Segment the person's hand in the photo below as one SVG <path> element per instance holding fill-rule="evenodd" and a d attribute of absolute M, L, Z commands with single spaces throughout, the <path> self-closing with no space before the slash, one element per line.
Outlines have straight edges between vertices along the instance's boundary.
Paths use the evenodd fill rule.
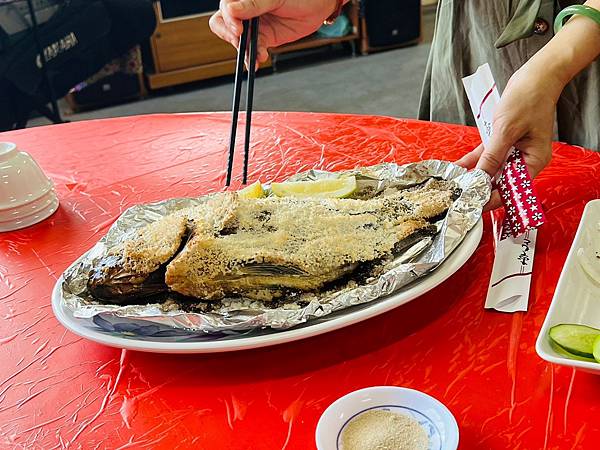
<path fill-rule="evenodd" d="M 532 60 L 521 68 L 511 77 L 503 94 L 494 117 L 493 125 L 493 134 L 487 149 L 481 145 L 457 161 L 458 164 L 469 169 L 476 167 L 482 169 L 494 178 L 501 169 L 512 146 L 521 151 L 533 178 L 551 161 L 552 151 L 551 144 L 554 124 L 556 104 L 563 86 L 546 74 Z M 495 209 L 501 206 L 500 194 L 495 190 L 485 210 Z"/>
<path fill-rule="evenodd" d="M 323 21 L 333 13 L 337 4 L 336 0 L 221 0 L 219 11 L 212 16 L 209 23 L 212 31 L 221 38 L 229 42 L 237 49 L 242 31 L 242 20 L 260 16 L 260 23 L 257 56 L 258 63 L 265 62 L 268 58 L 267 49 L 297 40 L 314 32 L 322 25 Z"/>

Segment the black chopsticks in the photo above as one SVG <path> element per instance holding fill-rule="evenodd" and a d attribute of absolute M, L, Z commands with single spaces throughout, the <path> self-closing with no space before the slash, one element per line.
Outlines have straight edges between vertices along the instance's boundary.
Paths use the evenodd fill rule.
<path fill-rule="evenodd" d="M 247 84 L 246 105 L 246 117 L 245 132 L 244 153 L 243 184 L 247 183 L 248 160 L 251 130 L 251 122 L 253 99 L 256 61 L 257 55 L 257 46 L 259 23 L 258 17 L 248 20 L 243 20 L 243 30 L 240 39 L 238 50 L 232 110 L 232 121 L 230 139 L 226 185 L 229 186 L 231 181 L 235 148 L 236 135 L 241 95 L 242 80 L 247 46 L 249 45 L 248 76 Z"/>

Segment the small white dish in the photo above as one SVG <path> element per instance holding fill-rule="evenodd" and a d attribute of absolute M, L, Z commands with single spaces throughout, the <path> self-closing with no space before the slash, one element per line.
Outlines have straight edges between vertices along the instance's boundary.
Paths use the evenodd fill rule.
<path fill-rule="evenodd" d="M 29 154 L 18 149 L 15 143 L 0 142 L 0 232 L 14 230 L 26 227 L 42 221 L 54 213 L 58 207 L 58 201 L 52 181 L 44 174 L 42 170 Z"/>
<path fill-rule="evenodd" d="M 600 363 L 577 359 L 562 353 L 551 343 L 548 333 L 553 326 L 560 324 L 581 324 L 600 329 L 600 285 L 585 270 L 578 255 L 579 249 L 585 249 L 586 253 L 600 251 L 600 199 L 588 203 L 585 208 L 575 237 L 560 276 L 551 304 L 536 342 L 536 351 L 541 358 L 552 363 L 577 368 L 600 375 Z M 594 263 L 600 267 L 600 260 Z"/>
<path fill-rule="evenodd" d="M 457 422 L 449 410 L 438 400 L 420 391 L 396 386 L 376 386 L 354 391 L 338 399 L 327 408 L 319 419 L 315 434 L 317 450 L 344 450 L 341 446 L 341 437 L 344 429 L 351 420 L 364 412 L 375 409 L 382 409 L 406 415 L 417 420 L 427 433 L 429 437 L 429 450 L 456 450 L 459 442 L 459 432 Z"/>

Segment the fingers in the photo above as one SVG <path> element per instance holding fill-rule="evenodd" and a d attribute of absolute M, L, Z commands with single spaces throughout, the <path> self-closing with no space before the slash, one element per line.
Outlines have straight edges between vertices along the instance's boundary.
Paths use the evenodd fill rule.
<path fill-rule="evenodd" d="M 483 144 L 479 144 L 476 148 L 465 155 L 455 162 L 456 164 L 467 169 L 470 169 L 474 168 L 479 160 L 482 153 L 484 149 Z"/>
<path fill-rule="evenodd" d="M 551 160 L 552 154 L 552 149 L 551 142 L 545 145 L 537 143 L 537 145 L 532 143 L 533 144 L 519 144 L 518 148 L 520 149 L 528 168 L 531 177 L 534 178 L 541 172 L 543 168 L 547 166 Z"/>
<path fill-rule="evenodd" d="M 212 32 L 222 39 L 228 42 L 232 45 L 237 48 L 239 44 L 239 34 L 235 34 L 230 27 L 227 26 L 220 11 L 219 11 L 210 17 L 209 24 L 210 28 Z"/>
<path fill-rule="evenodd" d="M 517 128 L 509 120 L 508 124 L 500 121 L 496 121 L 493 126 L 494 133 L 491 137 L 489 142 L 482 152 L 478 161 L 475 167 L 486 171 L 490 176 L 494 177 L 500 169 L 503 164 L 510 149 L 522 136 Z"/>
<path fill-rule="evenodd" d="M 259 32 L 257 54 L 257 61 L 262 64 L 266 62 L 269 58 L 268 47 L 270 45 L 269 34 L 272 34 L 272 27 L 267 21 L 261 20 L 261 27 Z M 262 23 L 266 22 L 268 23 Z"/>
<path fill-rule="evenodd" d="M 258 37 L 257 52 L 257 57 L 255 70 L 258 70 L 260 64 L 265 63 L 269 58 L 269 54 L 268 49 L 271 45 L 272 40 L 270 38 L 273 34 L 272 26 L 269 20 L 261 18 L 260 23 L 260 29 Z M 247 69 L 248 67 L 248 55 L 246 55 L 246 59 L 245 61 Z"/>
<path fill-rule="evenodd" d="M 552 154 L 552 149 L 551 142 L 543 143 L 536 140 L 532 142 L 526 141 L 517 142 L 515 145 L 522 153 L 529 172 L 532 178 L 536 177 L 546 165 L 550 162 Z M 484 208 L 484 212 L 493 210 L 503 205 L 498 190 L 494 190 L 489 201 Z M 469 157 L 468 153 L 465 157 Z"/>
<path fill-rule="evenodd" d="M 242 20 L 251 17 L 257 16 L 261 14 L 252 15 L 248 17 L 238 17 L 236 12 L 241 6 L 242 10 L 250 13 L 254 10 L 260 10 L 260 8 L 251 8 L 252 5 L 239 5 L 240 0 L 221 0 L 218 12 L 213 15 L 209 23 L 213 32 L 223 39 L 229 42 L 236 48 L 239 46 L 239 39 L 243 30 Z M 265 3 L 264 1 L 257 0 L 249 3 Z M 265 1 L 269 3 L 270 0 Z"/>
<path fill-rule="evenodd" d="M 480 144 L 473 150 L 464 155 L 463 157 L 456 161 L 456 164 L 469 170 L 474 168 L 477 164 L 484 150 L 483 144 Z M 493 190 L 489 201 L 484 207 L 483 212 L 490 211 L 498 208 L 502 206 L 501 198 L 497 190 Z"/>
<path fill-rule="evenodd" d="M 271 0 L 220 0 L 220 10 L 210 18 L 209 23 L 211 30 L 222 39 L 230 43 L 237 49 L 239 46 L 239 42 L 243 29 L 242 19 L 246 19 L 246 16 L 251 17 L 257 16 L 261 14 L 265 11 L 271 10 L 279 5 L 279 1 Z M 256 70 L 259 65 L 267 61 L 269 57 L 268 49 L 272 44 L 273 28 L 269 20 L 261 20 L 261 31 L 259 32 Z M 235 16 L 234 12 L 241 9 L 244 13 L 239 17 Z M 246 57 L 246 67 L 248 67 L 248 58 Z M 258 12 L 258 14 L 253 14 L 253 12 Z"/>
<path fill-rule="evenodd" d="M 467 169 L 471 169 L 475 167 L 484 151 L 483 143 L 481 144 L 473 150 L 463 156 L 463 157 L 456 161 L 456 164 Z M 484 207 L 483 212 L 490 211 L 502 207 L 501 197 L 498 191 L 494 189 L 491 194 L 490 199 Z"/>
<path fill-rule="evenodd" d="M 485 146 L 477 162 L 475 167 L 483 170 L 488 173 L 492 177 L 494 177 L 501 167 L 505 160 L 506 156 L 513 144 L 499 136 L 496 140 L 493 135 L 486 149 Z"/>
<path fill-rule="evenodd" d="M 491 194 L 490 200 L 488 202 L 484 207 L 483 212 L 485 212 L 493 210 L 503 206 L 502 205 L 501 198 L 499 193 L 497 190 L 493 190 Z"/>
<path fill-rule="evenodd" d="M 243 28 L 241 19 L 235 17 L 231 15 L 229 5 L 234 0 L 220 0 L 219 12 L 223 19 L 225 25 L 238 39 L 242 32 Z"/>
<path fill-rule="evenodd" d="M 266 62 L 269 58 L 269 54 L 267 48 L 263 46 L 262 48 L 259 43 L 257 58 L 257 62 L 261 64 Z"/>
<path fill-rule="evenodd" d="M 254 70 L 257 71 L 259 68 L 260 64 L 264 63 L 268 60 L 269 56 L 269 54 L 266 48 L 264 47 L 260 47 L 260 43 L 257 49 L 257 57 Z M 245 66 L 248 71 L 250 62 L 249 59 L 249 54 L 247 53 L 245 57 Z"/>
<path fill-rule="evenodd" d="M 217 36 L 233 45 L 237 49 L 239 45 L 240 36 L 233 33 L 233 31 L 228 28 L 224 21 L 223 14 L 219 11 L 212 16 L 209 21 L 209 25 L 211 29 Z M 258 69 L 259 65 L 267 61 L 269 57 L 268 48 L 268 33 L 259 32 L 257 48 L 257 59 L 255 69 L 256 71 Z M 245 57 L 245 65 L 248 69 L 249 61 L 248 52 Z M 268 31 L 270 31 L 270 26 L 267 26 Z"/>
<path fill-rule="evenodd" d="M 268 60 L 269 54 L 267 48 L 268 39 L 267 34 L 263 31 L 259 31 L 258 36 L 256 61 L 254 70 L 257 71 L 260 65 Z M 270 24 L 266 21 L 260 20 L 260 30 L 268 29 L 266 30 L 270 32 Z M 250 52 L 248 48 L 244 60 L 246 69 L 249 70 L 250 60 L 249 62 Z M 236 44 L 236 48 L 238 47 Z"/>
<path fill-rule="evenodd" d="M 489 174 L 493 173 L 492 177 L 497 176 L 502 167 L 508 152 L 513 146 L 520 150 L 528 167 L 529 172 L 532 178 L 536 177 L 544 167 L 548 165 L 551 160 L 552 152 L 552 146 L 550 138 L 544 139 L 532 139 L 526 138 L 512 144 L 508 144 L 512 139 L 505 139 L 504 145 L 496 143 L 490 143 L 490 150 L 486 152 L 482 144 L 466 154 L 455 162 L 459 166 L 469 169 L 476 167 L 484 170 Z"/>
<path fill-rule="evenodd" d="M 281 4 L 281 0 L 222 0 L 221 2 L 223 11 L 226 16 L 229 16 L 233 19 L 241 20 L 248 19 L 262 15 L 275 9 Z"/>
<path fill-rule="evenodd" d="M 245 60 L 245 64 L 246 70 L 250 71 L 250 62 L 249 53 L 246 53 Z M 258 56 L 258 53 L 257 56 L 257 61 L 256 59 L 255 64 L 254 71 L 256 72 L 259 68 L 259 64 L 260 64 Z"/>

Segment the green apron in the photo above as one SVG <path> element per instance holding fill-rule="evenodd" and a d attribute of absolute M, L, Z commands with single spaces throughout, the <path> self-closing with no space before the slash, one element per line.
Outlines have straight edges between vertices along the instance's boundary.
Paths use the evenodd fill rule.
<path fill-rule="evenodd" d="M 433 41 L 427 65 L 419 111 L 419 119 L 471 125 L 475 124 L 462 84 L 462 78 L 473 73 L 481 64 L 489 63 L 499 88 L 502 92 L 511 75 L 553 37 L 552 25 L 555 15 L 561 8 L 555 0 L 439 0 Z M 558 104 L 555 131 L 555 137 L 559 140 L 597 150 L 600 149 L 600 94 L 600 67 L 595 62 L 570 83 L 563 92 Z"/>

